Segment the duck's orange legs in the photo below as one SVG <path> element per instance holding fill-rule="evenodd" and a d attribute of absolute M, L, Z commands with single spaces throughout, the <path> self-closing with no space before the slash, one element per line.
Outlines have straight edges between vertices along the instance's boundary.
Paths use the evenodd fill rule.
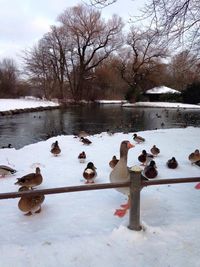
<path fill-rule="evenodd" d="M 127 211 L 130 207 L 130 199 L 127 200 L 129 201 L 125 204 L 123 204 L 121 205 L 122 209 L 116 209 L 115 213 L 113 214 L 119 217 L 121 217 L 125 216 L 125 215 Z"/>

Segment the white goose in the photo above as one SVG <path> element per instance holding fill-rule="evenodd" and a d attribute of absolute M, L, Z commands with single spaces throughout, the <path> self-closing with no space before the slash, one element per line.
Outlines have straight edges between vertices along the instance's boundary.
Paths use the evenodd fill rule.
<path fill-rule="evenodd" d="M 134 147 L 135 146 L 128 141 L 126 140 L 124 141 L 122 141 L 120 147 L 120 158 L 118 162 L 111 172 L 110 175 L 110 181 L 113 183 L 124 182 L 130 179 L 127 164 L 127 160 L 128 152 L 130 148 Z M 116 209 L 115 214 L 116 215 L 120 217 L 123 217 L 126 213 L 126 212 L 129 208 L 129 199 L 127 204 L 121 205 L 122 209 Z M 116 188 L 116 190 L 126 195 L 129 195 L 129 188 L 127 187 L 123 187 L 121 188 Z"/>

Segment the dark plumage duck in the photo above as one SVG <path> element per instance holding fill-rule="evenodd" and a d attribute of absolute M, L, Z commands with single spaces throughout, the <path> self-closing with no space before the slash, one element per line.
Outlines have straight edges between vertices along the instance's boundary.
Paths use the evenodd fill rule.
<path fill-rule="evenodd" d="M 146 166 L 143 171 L 143 174 L 146 178 L 151 179 L 155 178 L 158 174 L 158 172 L 156 168 L 156 165 L 154 160 L 150 160 L 152 161 L 149 163 L 150 164 Z"/>
<path fill-rule="evenodd" d="M 56 141 L 52 144 L 51 148 L 51 152 L 54 156 L 58 156 L 61 152 L 61 150 L 59 146 L 58 141 Z"/>
<path fill-rule="evenodd" d="M 86 159 L 86 154 L 84 151 L 82 152 L 78 155 L 78 157 L 80 163 L 84 163 Z"/>
<path fill-rule="evenodd" d="M 160 152 L 160 150 L 157 146 L 156 148 L 156 145 L 153 145 L 153 146 L 150 150 L 153 155 L 153 156 L 157 156 Z"/>
<path fill-rule="evenodd" d="M 94 179 L 95 179 L 97 175 L 96 168 L 92 162 L 89 162 L 83 173 L 83 177 L 86 179 L 86 183 L 94 183 Z"/>
<path fill-rule="evenodd" d="M 173 157 L 167 161 L 167 166 L 172 169 L 173 169 L 177 168 L 178 164 L 177 159 L 176 161 L 175 157 Z"/>
<path fill-rule="evenodd" d="M 146 150 L 142 150 L 142 153 L 138 156 L 138 160 L 143 164 L 141 165 L 146 165 L 150 162 L 149 161 L 153 159 L 155 157 L 153 155 L 146 152 Z"/>
<path fill-rule="evenodd" d="M 137 135 L 138 134 L 133 134 L 133 140 L 137 143 L 142 143 L 146 140 L 142 137 Z"/>
<path fill-rule="evenodd" d="M 82 143 L 86 145 L 90 145 L 92 143 L 89 139 L 82 137 L 80 138 Z"/>
<path fill-rule="evenodd" d="M 109 162 L 109 166 L 113 169 L 116 165 L 118 162 L 119 161 L 115 155 L 111 158 L 113 159 Z"/>
<path fill-rule="evenodd" d="M 22 212 L 26 212 L 25 216 L 26 215 L 32 215 L 34 213 L 40 213 L 41 211 L 41 205 L 43 202 L 45 198 L 45 196 L 43 195 L 36 195 L 32 196 L 22 196 L 19 201 L 18 203 L 18 207 Z M 28 191 L 31 189 L 27 188 L 29 187 L 23 186 L 21 187 L 20 187 L 18 191 Z"/>
<path fill-rule="evenodd" d="M 110 174 L 110 181 L 113 183 L 124 182 L 129 180 L 130 179 L 127 163 L 128 152 L 130 148 L 134 147 L 135 146 L 128 141 L 126 140 L 124 141 L 122 141 L 120 147 L 120 158 L 118 162 L 113 169 Z M 124 205 L 122 205 L 122 209 L 116 209 L 115 214 L 116 215 L 120 217 L 123 217 L 126 213 L 129 208 L 129 202 Z M 116 188 L 117 192 L 118 190 L 119 192 L 129 196 L 129 188 L 121 187 L 123 188 Z"/>
<path fill-rule="evenodd" d="M 33 188 L 31 187 L 37 186 L 41 184 L 43 180 L 43 178 L 41 174 L 40 169 L 41 168 L 37 167 L 35 173 L 30 173 L 20 178 L 17 178 L 17 182 L 15 184 L 28 187 L 29 188 Z"/>
<path fill-rule="evenodd" d="M 14 169 L 8 166 L 4 165 L 0 165 L 0 175 L 1 177 L 5 177 L 6 175 L 10 175 L 15 173 L 18 172 Z"/>
<path fill-rule="evenodd" d="M 200 154 L 199 149 L 196 149 L 195 151 L 188 156 L 188 158 L 193 165 L 196 161 L 200 160 Z"/>
<path fill-rule="evenodd" d="M 7 146 L 2 146 L 3 149 L 8 148 L 13 148 L 12 144 L 8 144 Z"/>

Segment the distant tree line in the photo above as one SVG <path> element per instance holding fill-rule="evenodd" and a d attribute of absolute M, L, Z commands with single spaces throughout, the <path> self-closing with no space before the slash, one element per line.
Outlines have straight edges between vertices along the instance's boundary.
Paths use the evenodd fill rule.
<path fill-rule="evenodd" d="M 58 17 L 59 26 L 52 26 L 49 32 L 42 37 L 35 46 L 28 50 L 24 51 L 23 61 L 24 60 L 23 78 L 20 79 L 19 72 L 13 60 L 9 59 L 4 59 L 0 64 L 0 97 L 16 97 L 30 94 L 48 99 L 58 98 L 59 100 L 64 102 L 70 99 L 77 102 L 83 99 L 87 100 L 104 99 L 127 99 L 131 101 L 141 100 L 145 91 L 155 86 L 164 85 L 171 87 L 180 91 L 188 90 L 192 90 L 194 83 L 196 88 L 200 83 L 199 75 L 200 65 L 198 59 L 194 51 L 186 50 L 172 54 L 169 48 L 169 44 L 158 29 L 146 28 L 139 28 L 132 25 L 128 31 L 123 32 L 124 23 L 120 17 L 115 14 L 107 21 L 101 17 L 101 12 L 94 7 L 81 4 L 67 9 Z M 103 1 L 105 5 L 107 1 Z"/>

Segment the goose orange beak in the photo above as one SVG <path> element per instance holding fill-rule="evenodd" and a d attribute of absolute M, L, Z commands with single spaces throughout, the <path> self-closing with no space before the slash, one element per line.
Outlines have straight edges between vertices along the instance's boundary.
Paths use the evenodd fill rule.
<path fill-rule="evenodd" d="M 129 142 L 128 145 L 128 147 L 129 149 L 134 147 L 136 145 L 133 145 L 133 144 Z"/>

